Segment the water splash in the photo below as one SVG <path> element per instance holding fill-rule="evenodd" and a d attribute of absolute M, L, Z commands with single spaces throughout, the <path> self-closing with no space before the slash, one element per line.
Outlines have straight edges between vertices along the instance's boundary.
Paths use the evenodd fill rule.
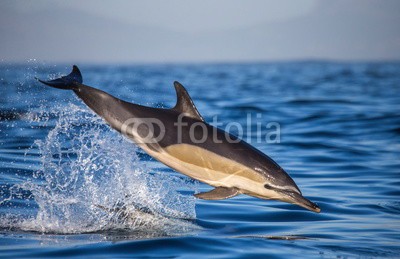
<path fill-rule="evenodd" d="M 36 215 L 23 220 L 15 220 L 8 216 L 8 224 L 25 231 L 38 231 L 44 233 L 81 233 L 124 230 L 146 233 L 157 233 L 163 235 L 171 235 L 188 231 L 198 228 L 191 222 L 195 219 L 195 202 L 192 196 L 184 195 L 179 192 L 183 187 L 193 188 L 194 184 L 175 175 L 148 169 L 143 161 L 139 161 L 137 147 L 105 124 L 99 117 L 87 110 L 70 103 L 67 107 L 58 107 L 56 114 L 57 120 L 55 126 L 44 140 L 37 140 L 35 144 L 41 155 L 41 170 L 37 171 L 31 179 L 13 187 L 10 197 L 21 191 L 29 191 L 38 207 Z M 39 115 L 34 116 L 31 120 L 47 123 L 52 116 L 42 110 Z M 3 220 L 3 227 L 7 220 Z"/>

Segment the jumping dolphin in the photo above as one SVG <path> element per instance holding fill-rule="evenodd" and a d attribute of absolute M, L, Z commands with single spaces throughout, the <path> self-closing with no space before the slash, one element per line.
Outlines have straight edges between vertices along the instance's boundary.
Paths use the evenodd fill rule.
<path fill-rule="evenodd" d="M 217 200 L 231 198 L 241 193 L 263 199 L 272 199 L 295 204 L 315 212 L 320 212 L 320 208 L 314 203 L 303 197 L 301 191 L 290 176 L 272 159 L 244 141 L 220 129 L 213 127 L 204 121 L 186 90 L 179 82 L 174 82 L 177 96 L 177 103 L 172 109 L 153 108 L 130 103 L 119 99 L 103 91 L 84 85 L 81 73 L 77 66 L 73 66 L 72 73 L 54 80 L 46 81 L 35 78 L 42 83 L 55 88 L 73 90 L 78 97 L 90 108 L 101 117 L 113 128 L 131 139 L 146 152 L 157 160 L 174 169 L 190 177 L 215 187 L 216 188 L 208 192 L 194 194 L 197 198 L 209 200 Z"/>

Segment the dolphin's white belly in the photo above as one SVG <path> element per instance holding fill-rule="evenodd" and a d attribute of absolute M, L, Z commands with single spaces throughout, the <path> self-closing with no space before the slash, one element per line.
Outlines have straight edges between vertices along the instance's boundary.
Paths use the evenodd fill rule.
<path fill-rule="evenodd" d="M 190 177 L 213 186 L 234 187 L 238 188 L 241 192 L 248 193 L 267 194 L 266 190 L 263 186 L 266 180 L 262 175 L 241 164 L 194 145 L 184 144 L 177 144 L 166 147 L 157 152 L 144 147 L 145 151 L 161 162 Z"/>

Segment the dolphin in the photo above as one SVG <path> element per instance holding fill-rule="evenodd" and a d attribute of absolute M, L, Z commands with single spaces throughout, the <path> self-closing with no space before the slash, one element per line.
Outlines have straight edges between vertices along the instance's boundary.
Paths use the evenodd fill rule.
<path fill-rule="evenodd" d="M 243 194 L 263 199 L 273 199 L 298 205 L 311 211 L 319 213 L 320 209 L 316 204 L 305 198 L 292 178 L 273 160 L 268 156 L 241 139 L 209 124 L 201 116 L 185 88 L 178 81 L 174 82 L 177 98 L 176 105 L 172 108 L 168 109 L 148 107 L 123 101 L 103 91 L 84 84 L 80 70 L 74 65 L 71 74 L 49 81 L 37 80 L 44 84 L 55 88 L 71 90 L 91 109 L 100 116 L 113 128 L 135 142 L 141 148 L 151 156 L 162 163 L 183 174 L 214 187 L 211 191 L 195 194 L 197 198 L 208 200 L 218 200 L 230 198 L 240 194 Z"/>

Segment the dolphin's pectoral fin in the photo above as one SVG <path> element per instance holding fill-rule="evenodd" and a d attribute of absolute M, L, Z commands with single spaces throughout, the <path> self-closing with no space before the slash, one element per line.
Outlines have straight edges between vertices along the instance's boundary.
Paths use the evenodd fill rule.
<path fill-rule="evenodd" d="M 179 83 L 180 82 L 174 81 L 174 86 L 176 90 L 177 98 L 177 102 L 174 108 L 172 108 L 172 109 L 189 117 L 200 120 L 200 121 L 204 121 L 203 117 L 200 114 L 194 104 L 191 98 L 184 87 Z"/>
<path fill-rule="evenodd" d="M 231 187 L 216 187 L 216 188 L 208 192 L 199 193 L 194 195 L 197 198 L 208 200 L 218 200 L 231 198 L 239 194 L 239 190 L 237 188 Z"/>

